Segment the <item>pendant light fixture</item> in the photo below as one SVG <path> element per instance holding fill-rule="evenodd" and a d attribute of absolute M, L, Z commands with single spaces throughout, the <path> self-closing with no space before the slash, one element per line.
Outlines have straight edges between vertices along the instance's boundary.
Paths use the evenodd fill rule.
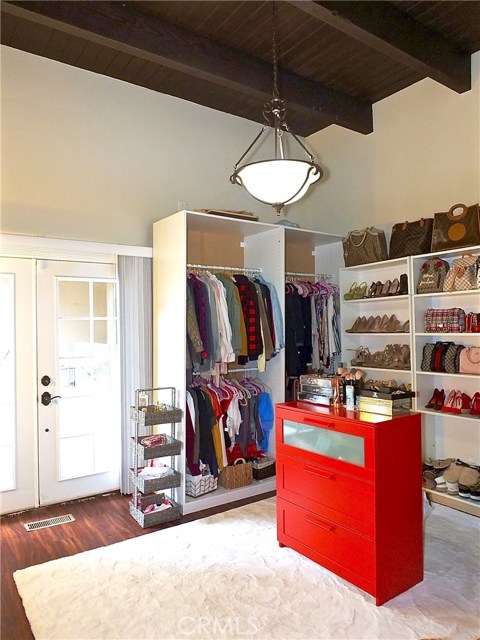
<path fill-rule="evenodd" d="M 261 202 L 273 206 L 279 216 L 283 207 L 300 199 L 306 194 L 310 185 L 318 181 L 323 176 L 323 171 L 319 165 L 315 163 L 315 159 L 303 143 L 290 129 L 286 121 L 286 103 L 280 96 L 278 85 L 277 50 L 275 27 L 275 2 L 272 0 L 272 47 L 273 69 L 273 95 L 271 100 L 265 103 L 263 111 L 264 123 L 260 132 L 234 166 L 234 171 L 230 178 L 231 183 L 244 187 L 252 197 Z M 273 130 L 274 138 L 274 155 L 272 159 L 254 161 L 243 164 L 241 163 L 253 149 L 261 144 L 260 139 L 267 129 Z M 285 138 L 286 134 L 301 147 L 308 159 L 291 159 L 286 156 L 289 138 Z"/>

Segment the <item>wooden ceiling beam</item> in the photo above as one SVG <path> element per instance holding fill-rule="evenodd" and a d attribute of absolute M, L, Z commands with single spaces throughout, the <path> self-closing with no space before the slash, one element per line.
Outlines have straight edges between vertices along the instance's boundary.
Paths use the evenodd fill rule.
<path fill-rule="evenodd" d="M 26 2 L 1 2 L 2 11 L 96 43 L 192 76 L 266 101 L 272 98 L 273 78 L 272 66 L 263 61 L 136 10 L 132 5 L 119 2 L 89 1 L 41 1 L 34 0 Z M 306 114 L 324 127 L 326 121 L 363 133 L 370 133 L 373 129 L 372 104 L 351 97 L 285 70 L 279 70 L 279 81 L 282 94 L 290 110 Z"/>
<path fill-rule="evenodd" d="M 345 34 L 414 70 L 460 93 L 467 91 L 471 88 L 471 67 L 470 56 L 457 49 L 444 39 L 385 0 L 365 1 L 317 0 L 286 0 L 292 5 Z"/>

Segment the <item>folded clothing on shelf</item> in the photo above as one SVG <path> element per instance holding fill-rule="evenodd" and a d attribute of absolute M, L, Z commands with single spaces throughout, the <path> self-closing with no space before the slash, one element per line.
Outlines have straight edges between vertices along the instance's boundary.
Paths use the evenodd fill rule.
<path fill-rule="evenodd" d="M 152 447 L 167 444 L 167 438 L 165 434 L 156 434 L 154 435 L 146 436 L 140 440 L 141 445 L 145 447 Z"/>
<path fill-rule="evenodd" d="M 149 466 L 139 469 L 138 474 L 139 477 L 148 478 L 159 478 L 174 474 L 174 470 L 170 467 L 165 465 L 159 466 Z"/>

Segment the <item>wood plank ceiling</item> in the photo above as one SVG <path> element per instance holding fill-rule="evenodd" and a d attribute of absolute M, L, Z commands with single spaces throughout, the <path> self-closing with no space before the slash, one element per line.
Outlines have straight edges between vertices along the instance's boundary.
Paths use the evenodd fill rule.
<path fill-rule="evenodd" d="M 1 40 L 2 44 L 252 120 L 262 122 L 262 105 L 272 96 L 272 1 L 197 0 L 125 1 L 8 1 L 1 2 L 2 15 Z M 410 1 L 351 1 L 275 0 L 275 25 L 277 36 L 280 93 L 287 101 L 289 126 L 295 133 L 306 136 L 334 123 L 365 134 L 373 131 L 372 104 L 428 76 L 458 93 L 469 91 L 471 80 L 471 54 L 480 50 L 480 1 Z"/>

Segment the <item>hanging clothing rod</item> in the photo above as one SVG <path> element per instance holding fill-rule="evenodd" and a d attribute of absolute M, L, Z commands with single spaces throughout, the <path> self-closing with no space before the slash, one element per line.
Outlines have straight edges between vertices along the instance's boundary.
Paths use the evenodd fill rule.
<path fill-rule="evenodd" d="M 187 268 L 190 268 L 204 270 L 208 270 L 212 271 L 213 270 L 240 272 L 248 272 L 261 273 L 262 269 L 258 268 L 234 267 L 223 266 L 213 265 L 191 264 L 187 264 Z"/>
<path fill-rule="evenodd" d="M 227 374 L 234 373 L 241 373 L 245 372 L 258 371 L 258 367 L 247 367 L 243 368 L 238 368 L 228 369 L 228 371 L 224 373 L 221 373 L 220 376 L 229 375 Z M 208 372 L 192 372 L 192 375 L 195 376 L 210 375 Z"/>
<path fill-rule="evenodd" d="M 312 273 L 290 272 L 285 272 L 285 276 L 287 277 L 298 276 L 302 276 L 313 277 L 331 279 L 332 275 L 331 274 L 319 273 Z"/>

